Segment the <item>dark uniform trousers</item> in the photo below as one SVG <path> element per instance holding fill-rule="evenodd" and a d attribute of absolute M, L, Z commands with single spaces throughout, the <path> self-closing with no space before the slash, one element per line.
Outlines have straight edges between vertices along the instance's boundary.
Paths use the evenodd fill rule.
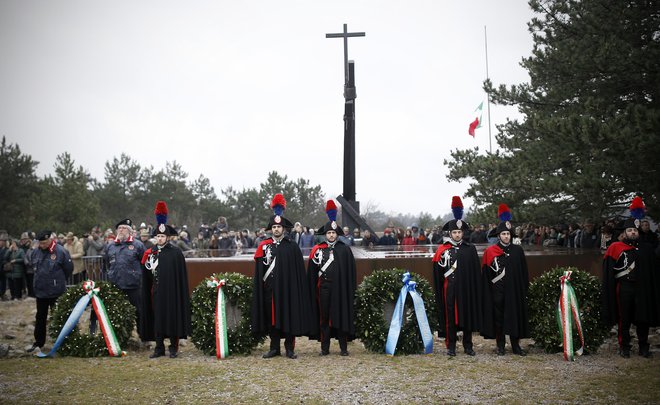
<path fill-rule="evenodd" d="M 321 276 L 319 279 L 319 289 L 318 294 L 319 298 L 320 318 L 321 346 L 322 352 L 327 353 L 329 350 L 331 334 L 330 315 L 332 280 Z M 339 342 L 340 350 L 343 352 L 347 351 L 347 337 L 346 333 L 337 328 L 337 338 Z"/>
<path fill-rule="evenodd" d="M 635 299 L 636 281 L 631 280 L 629 276 L 625 276 L 617 281 L 617 300 L 619 320 L 618 327 L 618 337 L 620 348 L 629 350 L 631 347 L 630 327 L 634 319 L 635 309 Z M 648 350 L 649 346 L 648 340 L 649 326 L 647 323 L 636 322 L 636 328 L 640 351 Z"/>
<path fill-rule="evenodd" d="M 264 313 L 268 319 L 272 319 L 269 326 L 270 350 L 274 350 L 280 353 L 280 339 L 284 336 L 284 346 L 286 351 L 294 351 L 295 345 L 295 336 L 283 332 L 279 329 L 274 327 L 273 322 L 273 297 L 272 288 L 269 282 L 272 278 L 272 276 L 265 282 L 264 289 Z"/>
<path fill-rule="evenodd" d="M 494 315 L 495 315 L 494 319 L 496 338 L 497 347 L 503 350 L 505 347 L 505 335 L 503 332 L 504 310 L 505 304 L 504 277 L 493 285 L 492 294 L 493 292 Z M 511 346 L 514 349 L 519 349 L 519 338 L 514 336 L 510 336 Z"/>
<path fill-rule="evenodd" d="M 452 274 L 444 280 L 445 305 L 446 335 L 445 341 L 447 349 L 454 351 L 456 350 L 457 332 L 457 321 L 456 317 L 458 309 L 456 306 L 455 285 L 455 274 Z M 473 349 L 472 336 L 472 331 L 464 328 L 463 331 L 463 344 L 464 350 L 469 350 Z"/>

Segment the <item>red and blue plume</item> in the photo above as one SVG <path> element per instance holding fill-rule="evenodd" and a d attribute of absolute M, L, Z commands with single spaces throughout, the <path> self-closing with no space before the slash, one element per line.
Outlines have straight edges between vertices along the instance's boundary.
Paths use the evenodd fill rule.
<path fill-rule="evenodd" d="M 328 200 L 326 204 L 326 213 L 330 221 L 336 221 L 337 213 L 337 207 L 333 200 Z"/>
<path fill-rule="evenodd" d="M 167 222 L 168 212 L 168 208 L 165 202 L 163 201 L 158 201 L 155 208 L 154 213 L 156 215 L 156 219 L 158 224 L 166 224 Z"/>
<path fill-rule="evenodd" d="M 506 221 L 510 221 L 512 218 L 512 216 L 508 206 L 505 204 L 500 204 L 498 207 L 498 217 L 502 222 Z"/>
<path fill-rule="evenodd" d="M 286 201 L 284 197 L 281 193 L 277 193 L 273 198 L 272 202 L 271 203 L 271 207 L 274 211 L 275 215 L 280 216 L 282 215 L 286 207 Z"/>
<path fill-rule="evenodd" d="M 463 213 L 463 204 L 461 198 L 458 196 L 453 196 L 452 199 L 451 207 L 455 220 L 462 219 Z"/>
<path fill-rule="evenodd" d="M 641 197 L 637 196 L 633 199 L 633 200 L 629 208 L 632 217 L 636 219 L 641 219 L 644 217 L 645 213 L 645 206 Z"/>

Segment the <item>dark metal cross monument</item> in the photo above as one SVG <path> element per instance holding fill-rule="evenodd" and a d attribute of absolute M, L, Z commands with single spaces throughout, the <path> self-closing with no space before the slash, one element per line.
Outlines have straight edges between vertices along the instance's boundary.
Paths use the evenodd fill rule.
<path fill-rule="evenodd" d="M 355 105 L 356 93 L 354 71 L 354 61 L 348 59 L 348 37 L 362 37 L 367 35 L 363 32 L 348 33 L 347 24 L 343 24 L 343 32 L 326 34 L 326 38 L 343 38 L 344 42 L 344 73 L 345 77 L 344 90 L 345 105 L 344 122 L 344 157 L 343 180 L 343 194 L 337 197 L 342 207 L 342 224 L 352 229 L 356 227 L 373 231 L 360 216 L 359 203 L 356 199 L 355 184 Z"/>

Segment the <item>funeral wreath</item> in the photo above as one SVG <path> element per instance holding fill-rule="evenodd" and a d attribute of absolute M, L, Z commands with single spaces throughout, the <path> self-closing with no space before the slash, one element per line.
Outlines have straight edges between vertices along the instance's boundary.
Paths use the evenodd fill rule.
<path fill-rule="evenodd" d="M 378 270 L 365 277 L 356 292 L 355 306 L 356 316 L 356 334 L 367 350 L 379 353 L 384 353 L 393 310 L 402 288 L 402 277 L 406 270 L 396 269 Z M 424 347 L 411 297 L 407 294 L 404 310 L 404 320 L 396 347 L 396 354 L 417 354 L 423 352 Z M 411 273 L 411 279 L 417 283 L 416 290 L 422 296 L 429 324 L 432 331 L 437 330 L 438 320 L 433 288 L 427 280 L 415 273 Z"/>
<path fill-rule="evenodd" d="M 131 336 L 135 323 L 136 316 L 135 309 L 126 298 L 125 294 L 111 283 L 100 281 L 95 285 L 99 290 L 98 296 L 103 302 L 108 315 L 108 319 L 114 330 L 115 335 L 121 347 L 125 347 Z M 58 353 L 63 356 L 86 357 L 108 356 L 108 351 L 104 337 L 98 326 L 95 334 L 81 333 L 80 326 L 76 325 L 59 348 Z M 66 292 L 59 297 L 51 317 L 49 332 L 52 339 L 56 340 L 73 309 L 82 296 L 86 294 L 81 284 L 68 288 Z M 90 302 L 87 307 L 92 311 Z"/>
<path fill-rule="evenodd" d="M 586 353 L 595 353 L 603 342 L 609 330 L 602 321 L 601 314 L 601 284 L 599 279 L 585 271 L 570 267 L 557 267 L 541 275 L 529 286 L 528 295 L 531 335 L 535 342 L 548 353 L 554 353 L 563 351 L 562 337 L 557 318 L 557 310 L 561 289 L 560 279 L 566 271 L 572 271 L 570 279 L 578 301 L 580 312 L 580 318 L 584 335 Z M 574 324 L 572 334 L 574 347 L 580 347 L 580 339 Z"/>
<path fill-rule="evenodd" d="M 228 321 L 227 334 L 230 354 L 249 354 L 256 346 L 264 341 L 264 337 L 254 336 L 251 331 L 251 316 L 252 278 L 236 273 L 217 273 L 203 280 L 194 290 L 191 297 L 192 317 L 192 341 L 197 348 L 208 355 L 216 355 L 215 316 L 215 312 L 217 297 L 217 288 L 208 286 L 208 282 L 214 277 L 218 280 L 225 280 L 225 285 L 222 287 L 227 301 L 227 317 Z"/>

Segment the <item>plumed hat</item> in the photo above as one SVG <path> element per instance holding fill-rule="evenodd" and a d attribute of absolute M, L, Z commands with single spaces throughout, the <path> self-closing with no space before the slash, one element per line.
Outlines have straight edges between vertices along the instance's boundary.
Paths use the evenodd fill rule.
<path fill-rule="evenodd" d="M 327 201 L 325 210 L 328 217 L 329 221 L 316 231 L 316 234 L 321 235 L 325 235 L 326 232 L 331 231 L 335 231 L 339 236 L 344 235 L 343 229 L 338 225 L 336 221 L 337 213 L 337 207 L 333 200 L 331 199 Z"/>
<path fill-rule="evenodd" d="M 449 221 L 445 223 L 442 229 L 444 231 L 461 230 L 465 231 L 469 229 L 469 224 L 462 220 L 463 212 L 463 204 L 461 198 L 458 196 L 454 196 L 452 199 L 451 207 L 454 219 Z"/>
<path fill-rule="evenodd" d="M 152 236 L 157 236 L 155 235 L 162 234 L 168 236 L 174 236 L 178 235 L 177 231 L 171 225 L 167 224 L 168 212 L 168 207 L 164 201 L 158 201 L 155 208 L 154 212 L 156 219 L 157 224 L 152 233 Z"/>
<path fill-rule="evenodd" d="M 640 221 L 644 218 L 645 214 L 645 206 L 643 201 L 641 197 L 637 196 L 632 200 L 629 210 L 631 215 L 632 216 L 624 221 L 623 229 L 634 228 L 640 229 Z"/>
<path fill-rule="evenodd" d="M 496 229 L 490 232 L 488 236 L 490 237 L 495 236 L 499 236 L 500 233 L 506 231 L 512 232 L 513 228 L 510 221 L 511 221 L 512 217 L 509 207 L 505 204 L 499 204 L 498 209 L 498 217 L 500 221 Z"/>
<path fill-rule="evenodd" d="M 282 216 L 283 213 L 286 208 L 286 201 L 284 197 L 281 193 L 277 193 L 273 198 L 271 204 L 274 214 L 270 219 L 266 229 L 271 229 L 275 225 L 280 225 L 285 228 L 289 229 L 293 228 L 293 224 L 286 218 Z"/>

